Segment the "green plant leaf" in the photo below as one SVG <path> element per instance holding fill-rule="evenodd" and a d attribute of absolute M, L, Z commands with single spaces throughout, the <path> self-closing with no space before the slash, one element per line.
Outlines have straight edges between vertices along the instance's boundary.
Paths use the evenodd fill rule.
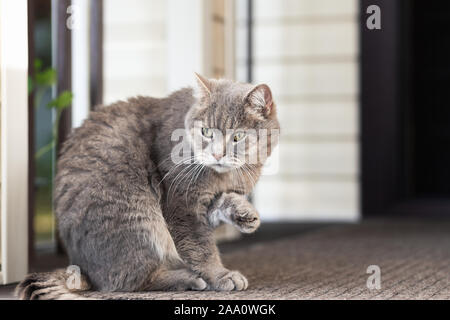
<path fill-rule="evenodd" d="M 28 93 L 29 95 L 33 92 L 34 88 L 34 84 L 32 79 L 29 75 L 28 80 Z"/>
<path fill-rule="evenodd" d="M 68 107 L 72 103 L 73 95 L 70 91 L 62 91 L 59 96 L 49 102 L 47 106 L 50 108 L 55 108 L 59 110 L 62 110 Z"/>
<path fill-rule="evenodd" d="M 59 95 L 58 100 L 59 98 L 59 103 L 58 107 L 59 109 L 63 109 L 69 106 L 72 102 L 73 96 L 72 92 L 68 91 L 64 91 Z"/>
<path fill-rule="evenodd" d="M 41 72 L 37 72 L 35 75 L 35 80 L 38 85 L 45 86 L 51 86 L 56 83 L 57 78 L 57 74 L 56 70 L 52 68 L 49 68 Z"/>
<path fill-rule="evenodd" d="M 53 149 L 55 145 L 55 140 L 54 138 L 51 142 L 44 146 L 39 149 L 35 154 L 35 158 L 36 160 L 40 158 L 49 151 Z"/>
<path fill-rule="evenodd" d="M 41 60 L 38 58 L 37 57 L 34 61 L 34 69 L 37 73 L 38 72 L 41 70 L 43 64 L 42 60 Z"/>

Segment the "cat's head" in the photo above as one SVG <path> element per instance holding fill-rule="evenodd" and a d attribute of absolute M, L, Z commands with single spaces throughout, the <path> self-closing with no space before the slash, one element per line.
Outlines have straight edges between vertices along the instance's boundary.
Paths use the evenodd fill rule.
<path fill-rule="evenodd" d="M 254 85 L 224 80 L 208 79 L 196 74 L 198 85 L 196 89 L 196 102 L 186 116 L 185 127 L 191 145 L 194 150 L 195 161 L 211 168 L 220 173 L 247 166 L 262 166 L 267 158 L 271 153 L 278 141 L 279 125 L 275 106 L 270 88 L 266 84 Z"/>

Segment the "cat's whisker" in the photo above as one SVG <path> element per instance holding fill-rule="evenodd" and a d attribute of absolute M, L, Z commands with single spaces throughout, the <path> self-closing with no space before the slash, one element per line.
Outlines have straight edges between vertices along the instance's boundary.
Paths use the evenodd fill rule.
<path fill-rule="evenodd" d="M 183 182 L 191 177 L 190 182 L 189 182 L 185 192 L 186 202 L 187 205 L 187 198 L 189 191 L 189 185 L 190 185 L 195 174 L 199 168 L 200 166 L 200 164 L 196 164 L 193 168 L 186 173 L 182 179 L 180 179 L 179 184 L 179 185 L 183 183 Z"/>
<path fill-rule="evenodd" d="M 191 167 L 195 163 L 188 163 L 190 162 L 184 163 L 184 162 L 177 165 L 178 166 L 171 171 L 175 174 L 176 169 L 178 169 L 183 166 L 185 166 L 185 167 L 181 169 L 181 170 L 177 172 L 175 177 L 172 181 L 169 188 L 170 191 L 170 187 L 174 184 L 172 183 L 176 182 L 180 175 L 182 174 Z"/>
<path fill-rule="evenodd" d="M 189 171 L 185 177 L 184 176 L 181 180 L 180 178 L 180 183 L 182 183 L 185 178 L 189 178 L 188 177 L 192 172 L 192 178 L 196 172 L 196 170 L 198 167 L 204 165 L 199 161 L 195 163 L 194 162 L 195 166 L 194 169 Z"/>
<path fill-rule="evenodd" d="M 199 172 L 195 178 L 194 181 L 196 181 L 200 176 L 200 175 L 202 172 L 206 167 L 205 165 L 201 164 L 201 168 Z"/>
<path fill-rule="evenodd" d="M 236 173 L 239 180 L 239 183 L 240 185 L 243 184 L 243 178 L 239 167 L 236 167 L 235 169 L 235 173 Z"/>
<path fill-rule="evenodd" d="M 170 154 L 170 155 L 163 159 L 155 168 L 158 169 L 164 164 L 168 161 L 172 161 L 174 165 L 180 164 L 180 163 L 185 161 L 187 160 L 191 160 L 196 157 L 192 156 L 191 156 L 187 158 L 183 158 L 180 162 L 177 162 L 173 161 L 172 156 L 172 154 Z"/>
<path fill-rule="evenodd" d="M 256 182 L 255 176 L 253 170 L 251 170 L 251 167 L 247 167 L 248 164 L 236 157 L 235 157 L 231 159 L 231 162 L 238 165 L 238 166 L 236 169 L 237 172 L 240 173 L 242 178 L 244 173 L 249 179 L 252 183 L 253 186 L 254 184 L 255 186 Z M 245 179 L 241 180 L 244 182 Z"/>
<path fill-rule="evenodd" d="M 244 163 L 242 167 L 247 173 L 251 179 L 253 183 L 254 186 L 258 180 L 257 175 L 254 168 L 256 167 L 250 164 Z"/>
<path fill-rule="evenodd" d="M 244 178 L 241 172 L 240 173 L 240 168 L 238 167 L 236 167 L 233 172 L 238 174 L 237 176 L 239 180 L 239 184 L 243 185 L 245 184 L 244 182 Z"/>
<path fill-rule="evenodd" d="M 253 177 L 255 177 L 257 179 L 258 174 L 256 172 L 257 166 L 252 164 L 245 164 L 246 167 L 251 174 L 252 172 Z"/>
<path fill-rule="evenodd" d="M 163 180 L 170 174 L 173 173 L 182 166 L 188 164 L 188 168 L 189 166 L 190 158 L 189 160 L 185 160 L 180 162 L 170 170 L 169 171 L 164 177 Z M 183 168 L 177 175 L 173 181 L 172 181 L 171 185 L 181 172 L 182 172 L 187 168 Z"/>
<path fill-rule="evenodd" d="M 181 174 L 187 170 L 192 166 L 190 165 L 186 166 L 188 167 L 182 169 L 175 177 L 170 184 L 169 188 L 168 188 L 166 200 L 168 203 L 172 192 L 174 193 L 176 192 L 176 188 L 177 184 L 176 182 L 178 178 L 180 175 Z M 174 187 L 174 189 L 171 188 Z"/>
<path fill-rule="evenodd" d="M 160 168 L 160 166 L 170 160 L 171 160 L 172 156 L 173 155 L 170 155 L 168 156 L 164 159 L 155 167 L 156 169 Z"/>
<path fill-rule="evenodd" d="M 193 160 L 195 161 L 195 156 L 183 160 L 175 164 L 175 166 L 170 169 L 164 176 L 158 184 L 157 186 L 159 186 L 165 179 L 166 178 L 177 169 L 181 166 L 189 163 Z"/>
<path fill-rule="evenodd" d="M 189 178 L 190 175 L 191 177 L 191 179 L 194 173 L 195 173 L 197 168 L 198 168 L 199 164 L 194 164 L 194 167 L 185 174 L 179 181 L 180 185 L 185 179 Z"/>
<path fill-rule="evenodd" d="M 240 167 L 240 169 L 248 176 L 252 183 L 253 186 L 254 184 L 255 186 L 256 182 L 251 174 L 245 166 Z"/>
<path fill-rule="evenodd" d="M 169 170 L 163 177 L 159 182 L 157 186 L 159 186 L 165 179 L 167 177 L 177 169 L 180 165 L 181 164 L 178 164 L 173 167 L 169 169 Z"/>
<path fill-rule="evenodd" d="M 240 174 L 238 169 L 239 169 L 238 167 L 236 168 L 235 169 L 233 172 L 235 174 L 233 175 L 237 177 L 238 183 L 239 185 L 242 184 L 242 178 Z"/>
<path fill-rule="evenodd" d="M 181 180 L 179 180 L 179 183 L 176 183 L 177 181 L 180 177 L 180 175 L 184 173 L 186 176 L 186 172 L 190 170 L 192 167 L 198 165 L 195 163 L 191 163 L 187 165 L 187 167 L 182 169 L 177 175 L 171 183 L 168 190 L 167 195 L 167 199 L 168 201 L 171 195 L 171 190 L 172 188 L 172 193 L 175 193 L 177 189 L 177 187 L 185 176 L 182 176 Z M 172 186 L 174 186 L 173 190 L 172 187 Z"/>
<path fill-rule="evenodd" d="M 247 184 L 245 183 L 246 181 L 244 175 L 245 174 L 247 173 L 242 169 L 242 165 L 241 167 L 239 167 L 238 171 L 240 172 L 243 178 L 243 185 Z"/>
<path fill-rule="evenodd" d="M 186 204 L 188 204 L 187 197 L 188 199 L 189 192 L 189 188 L 192 182 L 195 181 L 196 181 L 197 178 L 200 171 L 201 173 L 202 169 L 203 171 L 204 165 L 200 163 L 201 164 L 198 164 L 194 171 L 193 175 L 192 173 L 191 179 L 188 184 L 186 192 Z"/>

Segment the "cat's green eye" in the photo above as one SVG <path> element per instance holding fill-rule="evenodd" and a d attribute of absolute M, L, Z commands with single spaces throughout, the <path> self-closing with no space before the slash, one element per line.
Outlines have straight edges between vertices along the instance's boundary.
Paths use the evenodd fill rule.
<path fill-rule="evenodd" d="M 241 140 L 245 137 L 245 133 L 243 132 L 239 132 L 235 134 L 233 138 L 233 141 L 236 142 L 240 141 Z"/>
<path fill-rule="evenodd" d="M 202 135 L 207 138 L 212 138 L 213 136 L 213 130 L 209 128 L 202 128 Z"/>

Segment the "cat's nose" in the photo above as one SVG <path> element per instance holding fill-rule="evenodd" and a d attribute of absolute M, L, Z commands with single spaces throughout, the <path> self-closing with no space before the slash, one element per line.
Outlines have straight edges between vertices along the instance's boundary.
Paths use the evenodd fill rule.
<path fill-rule="evenodd" d="M 223 154 L 215 154 L 214 152 L 213 156 L 218 162 L 223 156 Z"/>

